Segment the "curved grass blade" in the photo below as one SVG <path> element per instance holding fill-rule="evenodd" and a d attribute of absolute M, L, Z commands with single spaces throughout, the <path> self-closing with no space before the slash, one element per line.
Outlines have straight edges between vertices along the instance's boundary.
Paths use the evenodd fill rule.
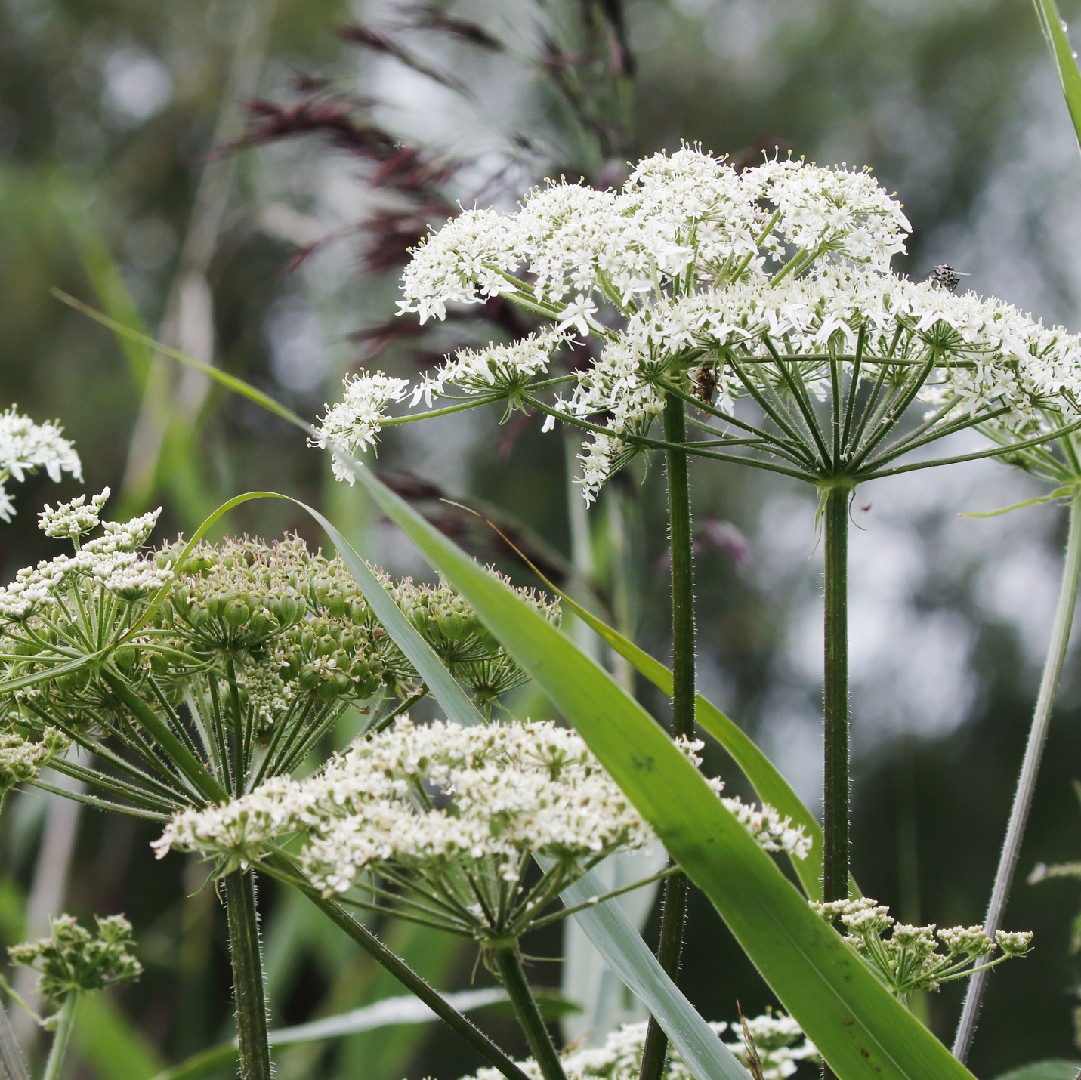
<path fill-rule="evenodd" d="M 886 989 L 832 929 L 811 911 L 803 897 L 721 804 L 692 764 L 679 752 L 649 714 L 578 648 L 434 529 L 360 463 L 352 463 L 357 482 L 402 529 L 422 553 L 469 602 L 503 644 L 580 733 L 698 887 L 707 895 L 772 989 L 843 1080 L 958 1080 L 972 1076 Z"/>
<path fill-rule="evenodd" d="M 412 996 L 401 996 L 384 1000 L 349 1012 L 294 1026 L 270 1031 L 268 1040 L 273 1047 L 285 1047 L 346 1036 L 390 1026 L 427 1023 L 438 1018 L 429 1008 Z M 159 1072 L 154 1076 L 154 1080 L 196 1080 L 203 1077 L 219 1077 L 223 1068 L 235 1067 L 237 1052 L 234 1043 L 223 1043 L 200 1052 L 179 1065 Z M 495 989 L 484 989 L 448 994 L 445 999 L 460 1012 L 465 1013 L 506 1001 L 505 992 Z"/>
<path fill-rule="evenodd" d="M 1076 59 L 1065 31 L 1065 25 L 1054 0 L 1033 0 L 1034 7 L 1056 66 L 1065 99 L 1080 147 L 1081 143 L 1081 76 Z"/>
<path fill-rule="evenodd" d="M 701 694 L 696 694 L 696 723 L 725 750 L 751 783 L 761 800 L 792 819 L 793 823 L 803 827 L 813 844 L 810 855 L 805 859 L 791 859 L 791 863 L 809 899 L 820 900 L 822 867 L 821 828 L 813 815 L 770 760 L 738 725 Z M 607 644 L 669 698 L 673 691 L 673 676 L 671 670 L 565 593 L 541 572 L 517 546 L 492 523 L 484 519 L 541 580 L 547 589 L 559 596 L 562 604 L 569 608 Z"/>

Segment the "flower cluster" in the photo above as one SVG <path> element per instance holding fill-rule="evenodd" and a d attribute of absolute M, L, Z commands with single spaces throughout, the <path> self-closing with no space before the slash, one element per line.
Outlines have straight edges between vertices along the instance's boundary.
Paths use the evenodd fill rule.
<path fill-rule="evenodd" d="M 14 513 L 14 505 L 5 487 L 8 478 L 20 483 L 40 468 L 44 468 L 52 482 L 59 482 L 64 471 L 81 480 L 82 476 L 81 463 L 72 443 L 63 437 L 59 426 L 54 423 L 38 424 L 17 412 L 14 405 L 5 412 L 0 412 L 0 520 L 9 521 Z"/>
<path fill-rule="evenodd" d="M 820 1055 L 793 1019 L 783 1014 L 767 1013 L 744 1021 L 757 1057 L 758 1072 L 754 1074 L 762 1080 L 784 1080 L 795 1073 L 800 1062 L 819 1063 Z M 647 1024 L 626 1024 L 610 1034 L 603 1046 L 572 1051 L 563 1055 L 561 1061 L 567 1080 L 635 1080 L 639 1075 Z M 749 1051 L 741 1024 L 721 1023 L 709 1025 L 744 1064 L 748 1063 Z M 662 1076 L 666 1080 L 693 1080 L 693 1075 L 676 1050 L 672 1048 Z M 498 1080 L 500 1073 L 492 1068 L 484 1068 L 463 1080 Z M 541 1071 L 534 1060 L 517 1063 L 533 1080 L 541 1080 Z"/>
<path fill-rule="evenodd" d="M 31 741 L 21 736 L 13 729 L 0 733 L 0 805 L 7 793 L 18 785 L 34 778 L 42 767 L 48 764 L 55 756 L 64 752 L 71 743 L 57 728 L 47 727 L 42 733 L 40 741 Z"/>
<path fill-rule="evenodd" d="M 481 939 L 521 933 L 563 889 L 588 868 L 615 850 L 639 849 L 654 843 L 654 834 L 576 734 L 546 722 L 466 727 L 440 722 L 421 728 L 400 717 L 392 727 L 361 741 L 306 780 L 276 779 L 229 803 L 185 811 L 173 818 L 154 847 L 160 858 L 170 849 L 200 852 L 231 866 L 249 864 L 294 832 L 302 835 L 299 864 L 315 885 L 330 895 L 360 888 L 394 904 L 402 912 Z M 776 814 L 724 800 L 766 848 L 806 854 L 808 842 L 802 832 Z M 527 878 L 530 854 L 549 856 L 556 865 L 539 883 Z M 412 890 L 413 898 L 386 893 L 370 878 L 371 871 Z"/>
<path fill-rule="evenodd" d="M 8 953 L 14 962 L 32 967 L 41 974 L 41 996 L 57 1007 L 70 995 L 100 989 L 111 984 L 138 978 L 142 973 L 142 966 L 134 954 L 131 923 L 123 916 L 96 917 L 97 933 L 93 933 L 82 926 L 69 914 L 52 919 L 52 936 L 33 942 L 12 946 Z"/>
<path fill-rule="evenodd" d="M 107 493 L 44 509 L 39 524 L 48 535 L 70 541 L 75 551 L 24 570 L 0 594 L 0 649 L 11 740 L 0 747 L 0 789 L 33 777 L 36 767 L 52 754 L 57 729 L 100 760 L 91 774 L 72 761 L 56 765 L 86 778 L 130 767 L 130 783 L 111 776 L 105 786 L 159 815 L 205 799 L 209 780 L 241 791 L 262 779 L 291 772 L 350 706 L 369 727 L 379 727 L 428 689 L 378 619 L 344 562 L 312 551 L 296 536 L 272 544 L 247 537 L 140 551 L 157 517 L 153 513 L 124 524 L 100 520 Z M 525 680 L 524 674 L 448 586 L 399 581 L 373 570 L 403 611 L 481 707 L 490 712 L 498 696 Z M 558 605 L 525 590 L 521 595 L 548 618 L 558 620 Z M 166 783 L 151 783 L 144 769 L 150 761 Z M 128 751 L 121 758 L 104 743 L 116 740 Z"/>
<path fill-rule="evenodd" d="M 76 594 L 86 597 L 92 594 L 100 599 L 107 595 L 117 600 L 130 602 L 147 598 L 172 578 L 172 574 L 139 554 L 138 550 L 153 530 L 161 510 L 151 512 L 124 523 L 100 520 L 100 512 L 110 492 L 106 489 L 88 503 L 83 496 L 55 508 L 46 507 L 40 516 L 40 527 L 49 535 L 71 539 L 75 547 L 75 554 L 59 556 L 19 571 L 14 582 L 0 589 L 0 623 L 25 623 L 34 616 L 51 624 L 63 611 L 67 602 Z M 89 541 L 81 538 L 100 527 L 100 534 Z"/>
<path fill-rule="evenodd" d="M 915 400 L 932 409 L 936 430 L 946 434 L 960 424 L 992 420 L 1013 439 L 1049 434 L 1064 409 L 1072 423 L 1081 386 L 1081 341 L 1060 327 L 1048 327 L 1009 306 L 968 293 L 959 297 L 937 282 L 914 283 L 890 272 L 890 259 L 903 249 L 909 225 L 898 203 L 866 172 L 823 168 L 801 160 L 771 160 L 742 171 L 697 149 L 686 147 L 640 161 L 620 191 L 601 191 L 563 181 L 532 190 L 513 213 L 467 210 L 419 245 L 404 275 L 401 312 L 443 319 L 449 304 L 471 304 L 501 295 L 550 320 L 550 327 L 516 341 L 460 351 L 415 384 L 411 404 L 457 397 L 546 412 L 546 427 L 559 418 L 592 432 L 581 456 L 583 493 L 591 502 L 608 476 L 649 443 L 649 430 L 671 394 L 697 401 L 718 446 L 753 447 L 810 478 L 861 466 Z M 389 406 L 408 395 L 405 382 L 374 374 L 349 382 L 345 401 L 329 409 L 319 441 L 342 455 L 371 447 Z M 875 420 L 853 424 L 833 459 L 812 418 L 814 397 L 827 399 L 830 382 L 852 416 L 860 384 L 873 387 L 856 411 Z M 592 361 L 569 376 L 552 376 L 550 358 L 564 343 L 593 339 Z M 760 429 L 736 412 L 738 399 L 753 399 L 769 423 Z M 547 387 L 571 380 L 570 394 L 545 398 Z M 705 370 L 713 386 L 707 395 L 696 391 L 695 377 Z M 1057 409 L 1049 424 L 1038 418 L 1048 405 Z M 341 459 L 334 471 L 349 474 Z"/>
<path fill-rule="evenodd" d="M 918 926 L 896 922 L 885 907 L 868 897 L 812 905 L 825 918 L 840 921 L 847 939 L 894 994 L 901 998 L 912 992 L 937 990 L 942 983 L 967 977 L 980 967 L 988 967 L 1010 958 L 1023 956 L 1029 951 L 1033 933 L 999 931 L 991 938 L 981 926 L 938 928 L 934 925 Z"/>

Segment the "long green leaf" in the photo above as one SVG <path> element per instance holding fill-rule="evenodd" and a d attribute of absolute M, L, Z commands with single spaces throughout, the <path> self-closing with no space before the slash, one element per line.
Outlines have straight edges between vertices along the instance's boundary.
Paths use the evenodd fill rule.
<path fill-rule="evenodd" d="M 652 1012 L 699 1080 L 749 1080 L 749 1075 L 660 967 L 632 923 L 612 904 L 600 908 L 576 913 L 573 917 L 599 951 Z M 312 515 L 325 529 L 349 567 L 380 621 L 407 655 L 451 720 L 466 724 L 481 722 L 482 718 L 428 646 L 405 619 L 389 595 L 338 530 L 321 514 L 297 500 L 289 499 Z M 596 874 L 589 874 L 561 895 L 567 906 L 577 906 L 606 891 Z"/>
<path fill-rule="evenodd" d="M 791 859 L 792 865 L 809 899 L 821 900 L 822 851 L 820 826 L 812 814 L 770 760 L 738 725 L 701 694 L 696 694 L 696 723 L 720 744 L 748 779 L 761 799 L 792 819 L 793 823 L 802 827 L 813 843 L 812 851 L 806 859 Z M 670 698 L 673 692 L 673 676 L 671 670 L 565 593 L 541 572 L 501 531 L 500 536 L 530 567 L 551 591 L 558 595 L 564 607 L 568 608 L 643 676 Z"/>
<path fill-rule="evenodd" d="M 131 1024 L 112 1002 L 107 994 L 94 993 L 82 995 L 72 1040 L 80 1056 L 91 1066 L 93 1075 L 100 1080 L 138 1080 L 155 1075 L 165 1066 L 155 1048 L 141 1032 Z"/>
<path fill-rule="evenodd" d="M 1066 33 L 1065 26 L 1054 0 L 1032 0 L 1048 45 L 1054 59 L 1067 106 L 1073 123 L 1079 146 L 1081 149 L 1081 73 Z"/>
<path fill-rule="evenodd" d="M 717 799 L 700 774 L 645 711 L 572 642 L 442 536 L 358 462 L 352 468 L 357 481 L 471 605 L 509 651 L 577 729 L 695 883 L 706 894 L 771 987 L 843 1080 L 951 1080 L 972 1075 L 892 996 L 840 937 L 809 909 L 806 901 Z"/>

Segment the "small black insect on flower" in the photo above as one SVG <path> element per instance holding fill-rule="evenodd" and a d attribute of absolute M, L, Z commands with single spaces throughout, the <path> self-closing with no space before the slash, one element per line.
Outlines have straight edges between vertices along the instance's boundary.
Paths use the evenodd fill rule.
<path fill-rule="evenodd" d="M 935 266 L 929 276 L 929 280 L 939 287 L 951 292 L 956 289 L 962 276 L 970 276 L 967 274 L 956 270 L 950 264 L 944 263 Z"/>

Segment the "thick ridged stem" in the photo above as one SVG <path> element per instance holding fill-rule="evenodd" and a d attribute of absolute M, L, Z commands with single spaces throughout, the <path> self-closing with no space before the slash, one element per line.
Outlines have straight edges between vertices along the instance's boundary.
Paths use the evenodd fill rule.
<path fill-rule="evenodd" d="M 261 950 L 258 929 L 254 872 L 237 870 L 224 875 L 221 885 L 225 897 L 239 1050 L 240 1080 L 271 1080 L 271 1065 L 267 1034 L 267 1022 Z"/>
<path fill-rule="evenodd" d="M 1063 572 L 1051 636 L 1029 734 L 984 924 L 985 933 L 993 936 L 1000 927 L 1016 867 L 1060 678 L 1070 636 L 1081 573 L 1081 486 L 1075 486 L 1070 505 L 1068 532 Z M 965 1062 L 975 1032 L 986 984 L 988 969 L 983 968 L 969 980 L 953 1047 L 953 1055 Z"/>
<path fill-rule="evenodd" d="M 849 787 L 848 600 L 848 520 L 851 485 L 836 482 L 823 489 L 822 513 L 825 541 L 824 594 L 824 682 L 823 839 L 823 898 L 825 902 L 847 899 L 849 894 Z"/>
<path fill-rule="evenodd" d="M 825 537 L 824 582 L 823 821 L 823 902 L 847 899 L 849 894 L 849 834 L 850 798 L 848 658 L 848 522 L 851 485 L 835 482 L 821 488 L 821 511 Z M 822 1080 L 836 1080 L 835 1075 L 827 1065 L 822 1066 Z"/>
<path fill-rule="evenodd" d="M 529 1046 L 545 1080 L 567 1080 L 557 1051 L 541 1015 L 534 996 L 525 977 L 517 944 L 488 949 L 488 958 L 506 991 Z"/>
<path fill-rule="evenodd" d="M 674 738 L 692 737 L 694 728 L 695 692 L 695 641 L 692 532 L 687 454 L 679 450 L 670 449 L 665 452 L 668 495 L 672 592 L 673 672 L 672 733 Z M 683 873 L 676 873 L 666 880 L 663 891 L 661 926 L 656 957 L 664 971 L 674 980 L 678 972 L 682 950 L 689 881 Z M 643 1051 L 640 1080 L 660 1080 L 667 1052 L 667 1036 L 651 1016 Z M 667 395 L 664 414 L 665 441 L 678 446 L 686 439 L 684 402 L 673 395 Z"/>

